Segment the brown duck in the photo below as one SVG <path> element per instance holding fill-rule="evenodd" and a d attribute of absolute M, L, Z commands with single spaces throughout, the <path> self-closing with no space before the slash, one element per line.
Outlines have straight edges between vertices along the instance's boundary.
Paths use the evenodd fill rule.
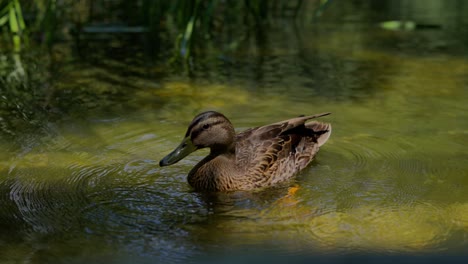
<path fill-rule="evenodd" d="M 209 111 L 197 115 L 190 124 L 183 140 L 177 148 L 160 161 L 160 166 L 167 166 L 177 162 L 198 149 L 205 148 L 210 148 L 210 154 L 192 168 L 188 175 L 188 182 L 196 191 L 216 191 L 249 190 L 271 186 L 290 179 L 311 162 L 321 146 L 327 141 L 331 133 L 331 124 L 313 121 L 306 124 L 307 120 L 331 114 L 325 113 L 308 116 L 303 116 L 255 128 L 236 134 L 233 125 L 223 114 L 213 111 Z"/>

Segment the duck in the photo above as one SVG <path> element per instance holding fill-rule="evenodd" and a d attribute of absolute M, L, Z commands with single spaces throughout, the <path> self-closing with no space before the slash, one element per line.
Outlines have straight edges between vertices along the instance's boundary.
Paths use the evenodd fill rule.
<path fill-rule="evenodd" d="M 187 175 L 188 184 L 197 192 L 206 192 L 247 191 L 264 188 L 271 187 L 289 180 L 310 164 L 323 144 L 329 139 L 332 129 L 331 124 L 309 120 L 329 115 L 329 112 L 306 116 L 301 116 L 270 124 L 253 128 L 237 133 L 229 119 L 224 115 L 215 111 L 206 111 L 195 116 L 189 125 L 182 142 L 158 163 L 162 167 L 174 164 L 198 149 L 209 148 L 209 154 L 194 166 Z"/>

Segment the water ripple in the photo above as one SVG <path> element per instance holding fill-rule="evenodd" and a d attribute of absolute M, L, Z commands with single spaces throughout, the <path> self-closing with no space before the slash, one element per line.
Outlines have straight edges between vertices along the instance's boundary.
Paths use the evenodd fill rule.
<path fill-rule="evenodd" d="M 79 206 L 84 202 L 84 194 L 78 191 L 71 186 L 62 182 L 47 182 L 35 180 L 26 180 L 18 178 L 11 183 L 9 195 L 10 201 L 14 204 L 17 209 L 21 219 L 27 223 L 34 231 L 42 233 L 48 233 L 67 229 L 76 221 L 76 217 L 79 212 Z"/>
<path fill-rule="evenodd" d="M 347 138 L 343 138 L 339 143 L 339 149 L 338 153 L 345 155 L 354 168 L 359 169 L 368 167 L 370 163 L 381 160 L 385 161 L 390 160 L 397 160 L 407 155 L 407 151 L 412 147 L 404 144 L 397 144 L 391 139 L 372 136 L 370 135 L 362 134 Z M 336 151 L 338 146 L 332 145 L 327 145 L 327 149 L 330 148 L 330 151 Z"/>
<path fill-rule="evenodd" d="M 319 216 L 313 219 L 310 223 L 310 231 L 315 239 L 320 242 L 323 246 L 332 248 L 341 247 L 352 251 L 356 250 L 388 252 L 401 252 L 424 251 L 431 250 L 448 239 L 451 231 L 446 222 L 445 210 L 426 204 L 420 204 L 410 207 L 404 206 L 386 207 L 382 208 L 373 206 L 365 206 L 342 212 L 335 212 Z"/>

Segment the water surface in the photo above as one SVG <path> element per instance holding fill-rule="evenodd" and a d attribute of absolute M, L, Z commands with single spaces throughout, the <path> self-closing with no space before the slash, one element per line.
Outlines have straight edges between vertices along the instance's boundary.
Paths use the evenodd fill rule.
<path fill-rule="evenodd" d="M 438 29 L 412 32 L 388 31 L 372 26 L 323 25 L 297 29 L 291 26 L 279 28 L 260 42 L 247 44 L 243 51 L 224 57 L 208 54 L 206 61 L 196 65 L 192 76 L 163 72 L 157 68 L 110 60 L 94 64 L 89 62 L 72 62 L 62 69 L 52 85 L 59 87 L 50 98 L 53 107 L 39 123 L 2 137 L 0 159 L 0 261 L 15 262 L 75 262 L 109 260 L 126 262 L 135 261 L 188 262 L 209 255 L 227 256 L 255 250 L 280 256 L 362 253 L 367 254 L 463 254 L 468 244 L 468 172 L 466 144 L 468 137 L 468 60 L 466 47 L 456 35 Z M 173 166 L 159 168 L 158 161 L 178 145 L 193 115 L 208 109 L 224 112 L 239 130 L 301 115 L 330 111 L 332 115 L 320 119 L 333 124 L 332 136 L 319 152 L 317 159 L 294 180 L 282 186 L 256 192 L 241 192 L 207 195 L 193 192 L 186 182 L 186 173 L 208 152 L 200 150 Z M 433 47 L 434 38 L 444 41 L 444 47 Z"/>

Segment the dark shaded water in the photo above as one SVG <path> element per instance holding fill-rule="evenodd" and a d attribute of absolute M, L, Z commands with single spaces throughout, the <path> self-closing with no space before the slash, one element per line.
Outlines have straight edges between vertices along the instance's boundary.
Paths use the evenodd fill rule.
<path fill-rule="evenodd" d="M 107 59 L 61 63 L 49 79 L 37 78 L 42 86 L 52 85 L 49 94 L 40 98 L 39 108 L 18 88 L 13 96 L 24 111 L 10 112 L 18 118 L 3 118 L 0 160 L 0 262 L 12 263 L 108 261 L 121 262 L 178 262 L 197 261 L 211 254 L 215 260 L 241 255 L 271 255 L 283 258 L 298 256 L 355 254 L 464 254 L 468 243 L 468 171 L 466 146 L 468 131 L 468 61 L 466 41 L 455 27 L 407 31 L 384 30 L 375 23 L 356 23 L 342 24 L 325 23 L 298 28 L 290 24 L 279 27 L 227 57 L 211 54 L 194 68 L 191 77 L 130 61 Z M 186 182 L 186 174 L 207 152 L 197 152 L 174 166 L 161 168 L 156 163 L 179 143 L 193 115 L 207 109 L 214 109 L 225 113 L 239 130 L 300 115 L 329 111 L 334 114 L 322 119 L 333 124 L 333 134 L 312 165 L 289 184 L 260 192 L 220 194 L 209 196 L 193 192 Z M 41 67 L 33 58 L 30 67 Z"/>

